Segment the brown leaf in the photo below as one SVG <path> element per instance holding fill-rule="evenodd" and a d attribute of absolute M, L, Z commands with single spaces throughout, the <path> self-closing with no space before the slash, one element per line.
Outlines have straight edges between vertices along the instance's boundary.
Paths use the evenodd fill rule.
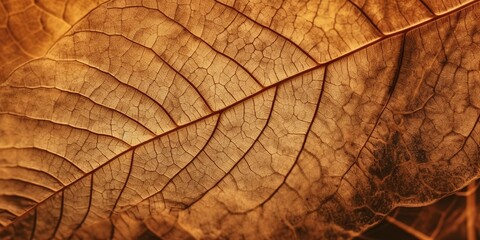
<path fill-rule="evenodd" d="M 234 1 L 200 1 L 182 2 L 113 0 L 100 5 L 80 20 L 53 45 L 42 57 L 21 65 L 0 86 L 0 233 L 6 238 L 72 238 L 125 239 L 157 237 L 171 239 L 183 238 L 334 239 L 354 237 L 383 218 L 396 206 L 420 206 L 455 192 L 477 177 L 480 170 L 478 144 L 479 95 L 480 37 L 478 19 L 480 12 L 478 1 L 465 2 L 403 1 L 384 3 L 380 1 Z"/>

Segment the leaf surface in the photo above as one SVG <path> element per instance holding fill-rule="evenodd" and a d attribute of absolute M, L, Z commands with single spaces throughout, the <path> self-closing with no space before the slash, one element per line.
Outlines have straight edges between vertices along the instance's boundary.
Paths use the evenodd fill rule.
<path fill-rule="evenodd" d="M 21 65 L 0 86 L 0 211 L 1 236 L 19 238 L 109 238 L 124 239 L 156 237 L 169 238 L 347 238 L 355 236 L 381 219 L 396 206 L 419 206 L 451 194 L 479 176 L 478 130 L 480 82 L 480 37 L 478 19 L 480 11 L 478 2 L 399 1 L 395 2 L 319 1 L 249 2 L 193 1 L 186 3 L 171 1 L 115 1 L 102 3 L 79 21 L 50 47 L 37 47 L 37 51 L 49 49 L 42 57 Z"/>

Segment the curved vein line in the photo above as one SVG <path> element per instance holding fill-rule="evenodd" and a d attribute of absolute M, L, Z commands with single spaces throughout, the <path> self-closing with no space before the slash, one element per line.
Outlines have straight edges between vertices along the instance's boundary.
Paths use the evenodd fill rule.
<path fill-rule="evenodd" d="M 423 0 L 419 0 L 420 3 L 434 16 L 438 16 L 437 15 L 427 3 Z"/>
<path fill-rule="evenodd" d="M 0 208 L 0 210 L 2 213 L 2 214 L 6 213 L 12 216 L 18 217 L 17 216 L 15 213 L 8 209 L 2 208 Z M 0 227 L 5 227 L 4 225 L 0 223 Z M 7 220 L 8 222 L 8 217 Z"/>
<path fill-rule="evenodd" d="M 62 191 L 61 198 L 60 209 L 59 218 L 52 234 L 50 238 L 50 239 L 54 239 L 55 236 L 58 230 L 62 220 L 64 208 L 64 191 Z"/>
<path fill-rule="evenodd" d="M 18 47 L 22 53 L 23 53 L 28 57 L 32 58 L 33 59 L 37 58 L 37 56 L 35 56 L 27 51 L 21 44 L 20 42 L 14 35 L 10 30 L 10 27 L 8 26 L 5 28 L 6 30 L 13 40 L 16 46 L 18 46 Z"/>
<path fill-rule="evenodd" d="M 62 18 L 58 16 L 55 15 L 55 13 L 45 8 L 44 8 L 38 4 L 37 5 L 37 1 L 32 1 L 32 5 L 41 11 L 43 11 L 45 14 L 50 16 L 56 19 L 58 19 L 64 23 L 70 26 L 71 26 L 71 24 L 67 22 Z"/>
<path fill-rule="evenodd" d="M 105 36 L 110 37 L 115 36 L 120 37 L 130 42 L 135 45 L 145 49 L 148 51 L 150 51 L 160 60 L 173 71 L 177 74 L 183 78 L 183 80 L 195 90 L 199 96 L 203 101 L 210 111 L 212 112 L 214 111 L 208 102 L 195 86 L 179 71 L 178 71 L 172 66 L 159 54 L 152 49 L 142 45 L 139 43 L 121 34 L 112 33 L 105 33 L 100 31 L 94 30 L 80 30 L 70 34 L 73 35 L 77 33 L 89 33 L 105 35 Z"/>
<path fill-rule="evenodd" d="M 67 6 L 68 6 L 69 2 L 69 0 L 64 0 L 66 1 L 63 1 L 62 11 L 60 15 L 61 15 L 61 19 L 65 21 L 66 22 L 65 14 Z M 71 27 L 72 24 L 67 22 Z"/>
<path fill-rule="evenodd" d="M 40 86 L 35 86 L 31 87 L 27 86 L 4 85 L 0 87 L 7 87 L 25 89 L 41 89 L 54 90 L 80 96 L 81 97 L 86 99 L 86 100 L 91 102 L 95 104 L 106 108 L 112 110 L 110 111 L 116 112 L 121 115 L 131 120 L 136 123 L 142 128 L 150 133 L 155 136 L 156 134 L 151 130 L 142 125 L 139 121 L 114 108 L 110 107 L 94 101 L 89 98 L 89 97 L 82 94 L 78 92 L 74 92 L 66 89 L 59 88 L 54 86 L 50 87 Z"/>
<path fill-rule="evenodd" d="M 205 149 L 217 131 L 218 129 L 218 125 L 221 120 L 221 116 L 219 116 L 213 129 L 212 133 L 206 141 L 204 145 L 203 146 L 191 160 L 176 173 L 165 184 L 160 190 L 154 193 L 150 196 L 142 200 L 141 202 L 145 201 L 149 199 L 157 194 L 162 192 L 166 187 L 170 185 L 171 181 L 172 183 L 176 177 L 182 173 L 186 171 L 188 171 L 187 167 L 190 166 Z M 130 208 L 125 209 L 126 210 Z"/>
<path fill-rule="evenodd" d="M 40 174 L 44 174 L 47 175 L 53 179 L 54 179 L 59 183 L 65 187 L 65 184 L 55 176 L 48 172 L 41 170 L 36 169 L 26 166 L 17 165 L 15 166 L 2 166 L 2 168 L 7 169 L 15 169 L 19 168 L 22 169 L 26 169 L 26 170 L 35 172 Z M 17 179 L 16 177 L 15 179 Z"/>
<path fill-rule="evenodd" d="M 25 149 L 26 150 L 33 150 L 37 151 L 44 152 L 46 153 L 62 159 L 64 160 L 76 169 L 83 174 L 88 174 L 76 165 L 70 160 L 65 157 L 58 154 L 45 149 L 40 148 L 36 147 L 32 146 L 34 147 L 0 147 L 0 151 L 4 151 L 12 149 L 20 151 Z"/>
<path fill-rule="evenodd" d="M 134 91 L 139 93 L 143 96 L 147 97 L 149 99 L 161 108 L 165 113 L 172 123 L 176 126 L 178 126 L 176 122 L 162 104 L 161 104 L 155 99 L 145 92 L 142 91 L 122 81 L 109 72 L 103 70 L 98 67 L 77 59 L 54 59 L 46 57 L 42 59 L 47 59 L 55 62 L 56 61 L 64 62 L 77 63 L 84 66 L 88 68 L 91 68 L 104 74 L 112 78 L 121 84 L 129 89 L 133 89 Z"/>
<path fill-rule="evenodd" d="M 82 21 L 88 18 L 91 13 L 104 6 L 111 2 L 111 0 L 108 0 L 104 1 L 88 11 L 80 18 L 74 23 L 68 23 L 65 19 L 65 10 L 67 5 L 70 0 L 66 0 L 64 6 L 65 6 L 63 10 L 62 19 L 64 19 L 70 26 L 70 27 L 65 33 L 65 34 L 55 40 L 51 45 L 45 52 L 45 56 L 48 55 L 52 48 L 54 48 L 59 41 L 71 30 L 72 30 L 73 26 Z"/>
<path fill-rule="evenodd" d="M 311 60 L 317 64 L 321 64 L 317 60 L 310 55 L 310 54 L 289 38 L 281 34 L 272 28 L 266 26 L 254 20 L 242 12 L 233 7 L 218 1 L 219 0 L 213 0 L 218 4 L 224 6 L 225 8 L 230 9 L 236 12 L 255 24 L 259 25 L 259 26 L 272 32 L 294 46 L 299 50 Z"/>
<path fill-rule="evenodd" d="M 345 180 L 345 177 L 350 171 L 357 163 L 361 154 L 366 147 L 367 143 L 369 142 L 371 137 L 375 131 L 382 116 L 384 112 L 387 108 L 387 106 L 391 98 L 396 87 L 397 82 L 399 77 L 402 66 L 404 56 L 406 39 L 406 34 L 403 34 L 402 42 L 400 52 L 398 58 L 398 66 L 393 79 L 392 83 L 389 87 L 388 92 L 388 97 L 379 114 L 373 127 L 364 143 L 358 152 L 354 160 L 353 161 L 342 175 L 339 181 L 336 189 L 331 195 L 332 198 L 338 191 L 340 187 L 343 180 Z"/>
<path fill-rule="evenodd" d="M 0 178 L 0 182 L 15 182 L 22 183 L 22 185 L 32 185 L 32 186 L 40 188 L 46 191 L 52 192 L 54 193 L 58 190 L 52 189 L 51 188 L 38 184 L 40 183 L 29 182 L 29 181 L 17 178 Z"/>
<path fill-rule="evenodd" d="M 48 154 L 49 154 L 64 160 L 76 169 L 83 174 L 86 174 L 86 172 L 84 171 L 76 165 L 70 160 L 65 157 L 58 155 L 57 153 L 51 152 L 48 150 L 36 147 L 6 147 L 4 148 L 0 147 L 0 151 L 7 151 L 11 149 L 18 150 L 18 151 L 25 150 L 33 150 L 47 153 Z"/>
<path fill-rule="evenodd" d="M 369 22 L 371 26 L 373 26 L 378 33 L 382 36 L 386 35 L 380 29 L 374 22 L 373 19 L 371 19 L 369 15 L 367 15 L 365 11 L 358 5 L 352 0 L 347 0 L 347 2 L 348 2 L 356 8 L 365 18 Z"/>
<path fill-rule="evenodd" d="M 33 240 L 34 238 L 36 228 L 37 224 L 37 209 L 35 209 L 34 212 L 34 216 L 32 229 L 30 237 L 30 240 Z"/>
<path fill-rule="evenodd" d="M 83 218 L 79 224 L 75 227 L 70 235 L 70 236 L 67 237 L 67 239 L 71 239 L 77 230 L 82 226 L 86 219 L 89 213 L 91 208 L 93 195 L 94 181 L 94 175 L 92 174 L 93 175 L 88 175 L 91 177 L 90 184 L 89 200 L 87 210 Z M 63 190 L 62 191 L 63 193 Z"/>
<path fill-rule="evenodd" d="M 115 209 L 125 189 L 130 178 L 131 173 L 133 168 L 134 159 L 135 151 L 137 149 L 133 149 L 131 158 L 130 163 L 128 174 L 126 180 L 125 178 L 125 183 L 124 183 L 122 188 L 117 198 L 116 199 L 109 216 L 111 217 L 114 212 Z"/>
<path fill-rule="evenodd" d="M 462 151 L 463 151 L 467 142 L 468 141 L 475 130 L 480 120 L 480 113 L 477 117 L 475 122 L 471 130 L 467 136 L 465 138 L 460 148 L 453 154 L 451 158 L 455 157 L 456 156 Z"/>
<path fill-rule="evenodd" d="M 5 11 L 7 18 L 12 17 L 10 16 L 18 15 L 24 13 L 29 9 L 33 7 L 36 7 L 32 0 L 32 2 L 20 9 L 10 10 L 12 11 L 7 11 L 5 6 L 3 7 L 5 10 Z M 5 3 L 2 3 L 2 5 L 5 5 Z M 41 11 L 42 11 L 42 9 L 38 9 Z M 12 9 L 11 6 L 10 9 Z"/>
<path fill-rule="evenodd" d="M 30 198 L 27 196 L 23 196 L 12 194 L 10 194 L 0 193 L 0 196 L 3 196 L 9 198 L 22 198 L 28 201 L 31 201 L 32 203 L 37 202 L 34 199 Z M 14 215 L 18 216 L 15 214 L 14 214 Z"/>
<path fill-rule="evenodd" d="M 231 174 L 231 173 L 238 165 L 243 160 L 245 160 L 245 158 L 250 151 L 251 151 L 262 135 L 267 127 L 269 122 L 270 122 L 271 116 L 274 110 L 274 106 L 276 101 L 278 88 L 275 88 L 275 92 L 273 97 L 269 115 L 265 124 L 255 139 L 247 150 L 224 175 L 211 187 L 204 192 L 192 202 L 188 204 L 188 207 L 192 206 L 197 202 L 199 201 L 205 196 L 215 187 L 226 178 L 226 176 L 232 175 Z"/>
<path fill-rule="evenodd" d="M 57 122 L 49 119 L 33 117 L 33 116 L 22 115 L 17 113 L 9 112 L 4 112 L 0 111 L 0 115 L 9 115 L 22 118 L 38 121 L 43 121 L 51 123 L 57 125 L 68 127 L 82 131 L 86 131 L 92 134 L 109 138 L 112 138 L 121 142 L 129 146 L 129 147 L 132 145 L 119 138 L 111 135 L 109 135 L 102 133 L 98 133 L 86 128 L 84 128 L 68 124 L 68 123 Z"/>
<path fill-rule="evenodd" d="M 181 24 L 176 21 L 164 13 L 159 9 L 157 8 L 152 8 L 144 6 L 128 6 L 130 7 L 125 7 L 121 9 L 136 8 L 141 8 L 145 9 L 152 10 L 159 13 L 163 16 L 168 19 L 173 23 L 179 26 L 191 35 L 193 36 L 193 38 L 198 40 L 204 44 L 208 47 L 212 49 L 217 53 L 222 56 L 226 57 L 228 59 L 233 62 L 249 75 L 261 88 L 264 88 L 265 86 L 259 82 L 259 80 L 249 71 L 241 64 L 236 60 L 233 58 L 222 52 L 221 52 L 206 42 L 205 40 L 198 36 L 192 33 L 188 28 Z M 108 8 L 111 9 L 116 9 L 114 8 Z"/>
<path fill-rule="evenodd" d="M 256 206 L 246 211 L 242 212 L 243 213 L 247 213 L 252 211 L 260 207 L 261 207 L 271 199 L 279 190 L 286 182 L 291 173 L 294 168 L 298 163 L 298 161 L 302 153 L 306 143 L 315 119 L 319 111 L 320 106 L 324 91 L 326 91 L 324 89 L 326 81 L 327 71 L 327 65 L 324 70 L 324 72 L 322 84 L 317 102 L 315 107 L 315 111 L 313 115 L 312 119 L 309 124 L 309 126 L 305 134 L 303 142 L 293 163 L 288 171 L 285 175 L 282 182 L 275 188 L 273 192 L 269 194 L 269 196 Z"/>

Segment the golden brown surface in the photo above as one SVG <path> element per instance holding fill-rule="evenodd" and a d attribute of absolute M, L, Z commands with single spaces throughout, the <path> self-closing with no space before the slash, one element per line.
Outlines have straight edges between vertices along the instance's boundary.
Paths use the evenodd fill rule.
<path fill-rule="evenodd" d="M 43 56 L 56 40 L 66 32 L 70 27 L 91 10 L 106 0 L 6 0 L 0 0 L 0 82 L 17 67 L 29 60 Z"/>
<path fill-rule="evenodd" d="M 3 1 L 1 44 L 0 103 L 0 237 L 26 239 L 86 239 L 185 238 L 208 239 L 226 238 L 235 239 L 344 239 L 358 236 L 397 206 L 423 206 L 457 191 L 479 177 L 480 55 L 480 1 L 296 1 L 215 1 L 211 0 L 173 1 L 111 1 L 78 6 L 68 1 Z"/>

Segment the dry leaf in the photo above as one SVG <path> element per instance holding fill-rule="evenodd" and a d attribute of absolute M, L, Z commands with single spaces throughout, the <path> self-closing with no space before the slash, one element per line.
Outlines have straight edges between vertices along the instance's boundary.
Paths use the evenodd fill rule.
<path fill-rule="evenodd" d="M 3 238 L 63 239 L 130 239 L 139 238 L 194 239 L 238 238 L 259 239 L 337 239 L 354 237 L 385 217 L 395 206 L 421 206 L 450 194 L 465 186 L 479 175 L 478 125 L 480 101 L 480 62 L 479 1 L 348 1 L 199 1 L 131 1 L 113 0 L 101 4 L 88 13 L 80 7 L 69 18 L 65 7 L 56 1 L 41 14 L 64 12 L 62 19 L 74 26 L 68 31 L 60 29 L 46 41 L 20 26 L 3 24 L 5 31 L 22 33 L 22 41 L 14 37 L 1 42 L 2 52 L 13 58 L 1 61 L 0 110 L 0 234 Z M 28 62 L 19 48 L 40 57 Z M 8 24 L 15 14 L 6 10 L 3 18 Z M 18 46 L 11 51 L 7 44 Z"/>

